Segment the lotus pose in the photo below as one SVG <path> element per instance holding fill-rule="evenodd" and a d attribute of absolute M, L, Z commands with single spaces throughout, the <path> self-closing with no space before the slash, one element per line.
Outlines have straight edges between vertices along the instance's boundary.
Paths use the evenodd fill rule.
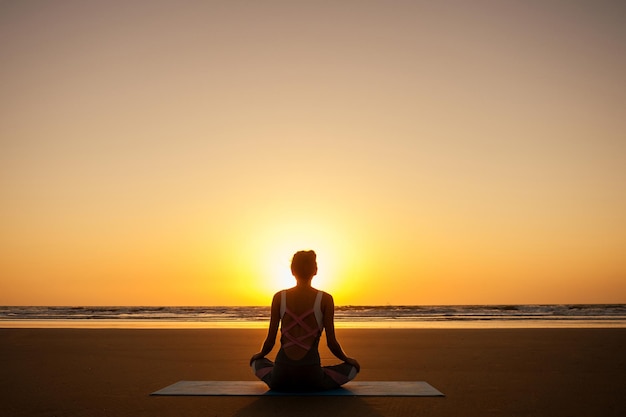
<path fill-rule="evenodd" d="M 252 356 L 250 364 L 255 375 L 267 384 L 271 389 L 279 391 L 316 391 L 334 389 L 353 379 L 360 370 L 360 365 L 355 359 L 347 357 L 336 338 L 334 324 L 334 301 L 330 294 L 317 290 L 311 286 L 311 280 L 317 273 L 316 255 L 314 251 L 299 251 L 292 257 L 291 270 L 297 282 L 295 287 L 278 292 L 274 295 L 271 307 L 271 317 L 267 337 L 260 352 Z M 319 341 L 324 328 L 326 332 L 327 344 L 331 352 L 344 363 L 322 367 L 318 350 Z M 281 323 L 281 346 L 273 363 L 265 357 L 274 347 L 279 325 Z"/>

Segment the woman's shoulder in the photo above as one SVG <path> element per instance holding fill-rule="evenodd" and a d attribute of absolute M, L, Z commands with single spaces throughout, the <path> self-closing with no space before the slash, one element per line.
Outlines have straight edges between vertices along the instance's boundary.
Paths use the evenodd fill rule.
<path fill-rule="evenodd" d="M 277 304 L 279 304 L 280 305 L 282 297 L 282 293 L 283 294 L 285 290 L 282 290 L 275 293 L 272 299 L 272 305 Z"/>
<path fill-rule="evenodd" d="M 316 290 L 319 292 L 323 294 L 321 295 L 325 298 L 332 298 L 332 295 L 329 293 L 325 291 L 321 290 Z"/>
<path fill-rule="evenodd" d="M 322 310 L 326 311 L 327 306 L 328 307 L 334 308 L 334 300 L 331 294 L 323 291 L 319 292 L 322 293 L 321 304 Z"/>

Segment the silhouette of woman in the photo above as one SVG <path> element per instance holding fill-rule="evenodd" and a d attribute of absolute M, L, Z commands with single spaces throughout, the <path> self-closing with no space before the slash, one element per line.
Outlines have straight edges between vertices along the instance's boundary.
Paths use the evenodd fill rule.
<path fill-rule="evenodd" d="M 250 364 L 255 375 L 267 384 L 271 389 L 279 391 L 316 391 L 334 389 L 353 379 L 360 370 L 360 364 L 354 359 L 346 356 L 335 336 L 334 319 L 334 301 L 330 294 L 317 290 L 311 286 L 311 280 L 317 273 L 316 255 L 314 251 L 299 251 L 292 257 L 291 270 L 297 282 L 295 287 L 275 293 L 271 307 L 271 317 L 267 337 L 260 352 L 252 356 Z M 318 349 L 319 339 L 325 328 L 327 343 L 330 350 L 343 364 L 322 367 Z M 273 363 L 265 357 L 274 347 L 279 325 L 281 323 L 281 346 Z"/>

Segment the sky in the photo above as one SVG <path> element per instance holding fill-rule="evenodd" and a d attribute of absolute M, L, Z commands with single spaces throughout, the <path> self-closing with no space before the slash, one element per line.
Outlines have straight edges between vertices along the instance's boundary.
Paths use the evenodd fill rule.
<path fill-rule="evenodd" d="M 169 1 L 159 0 L 53 1 L 0 1 L 0 305 L 266 305 L 276 290 L 295 284 L 288 268 L 294 251 L 313 248 L 318 254 L 319 272 L 312 285 L 332 293 L 338 305 L 625 303 L 626 299 L 626 5 L 622 0 L 434 1 Z"/>

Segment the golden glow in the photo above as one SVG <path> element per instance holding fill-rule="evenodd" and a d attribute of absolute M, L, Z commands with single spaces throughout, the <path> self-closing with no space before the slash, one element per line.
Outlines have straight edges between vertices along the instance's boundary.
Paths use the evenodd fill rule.
<path fill-rule="evenodd" d="M 351 281 L 347 274 L 351 265 L 356 264 L 355 249 L 359 242 L 350 240 L 345 228 L 333 216 L 315 217 L 313 213 L 322 213 L 324 209 L 309 207 L 300 221 L 294 216 L 290 217 L 284 212 L 274 218 L 269 213 L 266 218 L 260 214 L 256 221 L 252 219 L 249 223 L 244 221 L 232 230 L 229 246 L 228 263 L 237 266 L 226 274 L 238 282 L 239 297 L 249 297 L 252 304 L 263 305 L 269 303 L 274 293 L 282 289 L 293 287 L 296 280 L 291 274 L 290 265 L 292 256 L 296 251 L 311 249 L 316 252 L 318 259 L 318 274 L 313 278 L 312 286 L 327 291 L 340 298 L 350 291 L 345 288 Z"/>
<path fill-rule="evenodd" d="M 196 2 L 180 8 L 175 1 L 93 2 L 77 7 L 75 2 L 61 0 L 33 5 L 27 2 L 0 3 L 0 305 L 266 305 L 277 290 L 294 285 L 289 266 L 294 251 L 311 248 L 318 253 L 319 272 L 312 285 L 333 294 L 337 304 L 625 303 L 626 285 L 626 153 L 624 103 L 626 26 L 615 16 L 624 16 L 623 3 L 566 2 L 558 8 L 548 2 L 361 2 Z"/>

